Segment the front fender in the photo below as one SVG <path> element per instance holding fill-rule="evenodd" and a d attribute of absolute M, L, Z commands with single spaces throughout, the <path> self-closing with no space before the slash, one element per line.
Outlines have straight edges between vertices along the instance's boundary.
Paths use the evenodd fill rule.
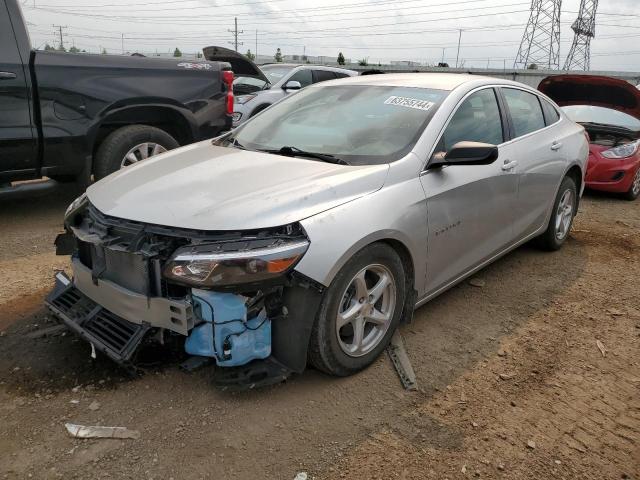
<path fill-rule="evenodd" d="M 378 241 L 393 240 L 400 243 L 406 248 L 413 263 L 414 278 L 413 282 L 418 294 L 424 292 L 426 277 L 427 234 L 426 199 L 418 178 L 414 178 L 384 187 L 380 190 L 353 201 L 300 221 L 310 240 L 310 248 L 296 267 L 297 271 L 325 286 L 329 286 L 336 275 L 349 259 L 358 251 L 370 244 Z"/>

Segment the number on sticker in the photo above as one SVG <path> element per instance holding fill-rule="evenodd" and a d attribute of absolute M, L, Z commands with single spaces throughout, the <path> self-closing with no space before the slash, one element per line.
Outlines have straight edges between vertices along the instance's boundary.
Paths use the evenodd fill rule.
<path fill-rule="evenodd" d="M 419 99 L 397 96 L 391 96 L 385 100 L 384 104 L 399 106 L 416 109 L 423 110 L 428 110 L 433 107 L 434 103 L 429 101 Z"/>

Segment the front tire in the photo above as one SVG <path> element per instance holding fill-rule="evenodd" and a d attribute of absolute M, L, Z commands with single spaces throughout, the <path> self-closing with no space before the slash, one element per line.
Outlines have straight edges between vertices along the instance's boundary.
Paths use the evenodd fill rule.
<path fill-rule="evenodd" d="M 309 348 L 309 361 L 317 369 L 334 376 L 347 376 L 355 373 L 370 365 L 386 347 L 399 323 L 405 301 L 405 274 L 402 262 L 395 250 L 386 244 L 378 243 L 370 246 L 356 253 L 338 273 L 325 293 L 313 327 Z"/>
<path fill-rule="evenodd" d="M 623 198 L 627 200 L 632 201 L 636 200 L 640 195 L 640 166 L 635 174 L 634 179 L 631 186 L 628 191 L 623 194 Z"/>
<path fill-rule="evenodd" d="M 554 204 L 550 221 L 545 232 L 537 238 L 537 242 L 540 247 L 549 251 L 554 251 L 560 249 L 568 237 L 572 226 L 574 217 L 577 212 L 577 188 L 574 180 L 569 177 L 565 177 L 562 182 L 558 191 Z"/>
<path fill-rule="evenodd" d="M 179 146 L 178 142 L 166 132 L 158 128 L 146 125 L 130 125 L 118 129 L 109 134 L 103 141 L 97 151 L 94 163 L 94 175 L 96 180 L 101 179 L 114 172 L 129 165 Z"/>

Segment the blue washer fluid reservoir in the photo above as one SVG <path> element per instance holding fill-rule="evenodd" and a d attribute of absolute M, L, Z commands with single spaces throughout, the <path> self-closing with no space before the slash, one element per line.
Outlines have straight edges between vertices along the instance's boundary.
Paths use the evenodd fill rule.
<path fill-rule="evenodd" d="M 192 289 L 192 297 L 195 311 L 200 313 L 200 317 L 204 322 L 195 327 L 187 338 L 185 344 L 185 349 L 189 354 L 201 356 L 214 357 L 218 366 L 236 366 L 243 365 L 253 360 L 267 358 L 271 353 L 271 321 L 267 318 L 264 309 L 255 317 L 247 321 L 247 312 L 244 297 L 229 293 L 214 292 L 205 290 Z"/>

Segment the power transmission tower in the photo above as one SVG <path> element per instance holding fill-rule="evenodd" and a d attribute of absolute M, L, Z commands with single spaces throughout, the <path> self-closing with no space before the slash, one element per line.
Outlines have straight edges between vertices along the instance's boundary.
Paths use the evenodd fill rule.
<path fill-rule="evenodd" d="M 229 43 L 234 46 L 236 52 L 238 51 L 238 47 L 239 45 L 243 45 L 243 42 L 238 42 L 238 35 L 244 33 L 244 30 L 238 31 L 238 24 L 237 17 L 235 17 L 235 26 L 234 30 L 229 30 L 227 31 L 234 34 L 234 41 Z"/>
<path fill-rule="evenodd" d="M 559 69 L 560 25 L 561 0 L 531 0 L 531 14 L 522 39 L 513 68 L 526 68 L 534 63 L 538 68 Z"/>
<path fill-rule="evenodd" d="M 575 32 L 573 42 L 564 65 L 564 70 L 590 70 L 590 45 L 591 39 L 595 37 L 595 29 L 596 13 L 598 5 L 598 0 L 581 0 L 578 17 L 573 23 L 571 28 Z"/>

